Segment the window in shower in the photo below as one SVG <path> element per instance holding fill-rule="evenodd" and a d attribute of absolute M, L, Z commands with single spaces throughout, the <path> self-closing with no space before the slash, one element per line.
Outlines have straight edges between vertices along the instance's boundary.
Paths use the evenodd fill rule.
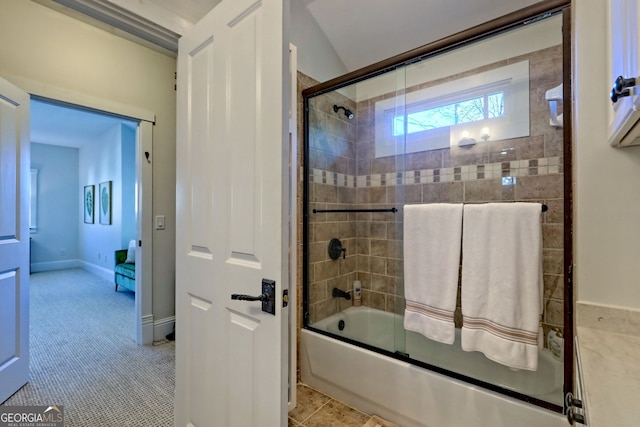
<path fill-rule="evenodd" d="M 504 91 L 488 94 L 443 105 L 431 106 L 427 103 L 418 103 L 407 107 L 408 112 L 403 115 L 393 115 L 393 136 L 398 136 L 417 133 L 464 123 L 474 122 L 504 116 Z"/>
<path fill-rule="evenodd" d="M 457 145 L 464 145 L 529 136 L 529 60 L 519 62 L 434 84 L 425 84 L 429 70 L 421 67 L 410 71 L 409 78 L 414 85 L 395 97 L 384 98 L 375 102 L 376 119 L 375 136 L 376 157 L 384 157 L 398 153 L 408 153 L 442 149 Z"/>
<path fill-rule="evenodd" d="M 305 108 L 303 257 L 304 313 L 305 327 L 336 338 L 530 402 L 562 411 L 564 370 L 562 355 L 551 352 L 546 338 L 561 336 L 565 332 L 564 303 L 566 299 L 565 248 L 565 218 L 565 169 L 563 129 L 550 125 L 548 105 L 544 98 L 545 91 L 564 82 L 562 15 L 552 14 L 512 29 L 444 51 L 440 51 L 351 83 L 342 81 L 336 88 L 307 89 L 304 93 Z M 454 203 L 468 204 L 490 202 L 537 202 L 549 208 L 542 214 L 544 299 L 542 320 L 545 348 L 540 354 L 538 371 L 514 371 L 486 358 L 482 353 L 462 351 L 459 334 L 453 345 L 441 344 L 404 329 L 404 273 L 403 206 L 409 204 Z M 455 324 L 458 334 L 463 322 L 459 285 Z M 337 258 L 328 255 L 337 238 L 343 250 Z M 333 106 L 343 106 L 355 114 L 351 119 Z M 360 288 L 361 306 L 354 304 L 354 288 Z"/>

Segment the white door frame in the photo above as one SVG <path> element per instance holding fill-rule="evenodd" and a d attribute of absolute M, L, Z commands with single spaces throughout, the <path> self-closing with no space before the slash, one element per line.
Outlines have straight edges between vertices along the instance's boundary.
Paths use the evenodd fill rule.
<path fill-rule="evenodd" d="M 46 85 L 26 79 L 16 78 L 12 76 L 11 80 L 14 84 L 27 92 L 33 97 L 44 98 L 51 102 L 114 115 L 139 121 L 136 142 L 137 155 L 136 178 L 138 183 L 136 228 L 138 241 L 142 240 L 143 250 L 136 250 L 136 264 L 143 265 L 142 269 L 136 269 L 135 326 L 133 337 L 136 343 L 140 345 L 153 344 L 154 324 L 152 305 L 153 238 L 152 173 L 153 142 L 152 127 L 155 122 L 155 114 L 147 110 Z M 144 154 L 148 152 L 149 158 Z"/>
<path fill-rule="evenodd" d="M 288 411 L 293 410 L 297 404 L 296 386 L 297 382 L 297 293 L 298 286 L 297 275 L 297 253 L 298 243 L 297 228 L 298 224 L 297 205 L 298 166 L 297 95 L 297 47 L 290 43 L 291 101 L 289 115 L 289 133 L 290 153 L 289 166 L 290 170 L 289 195 L 289 231 L 290 235 L 289 248 L 289 303 L 292 308 L 289 312 L 289 394 Z"/>
<path fill-rule="evenodd" d="M 135 340 L 137 344 L 142 345 L 152 344 L 154 340 L 154 321 L 152 300 L 153 250 L 153 215 L 152 194 L 153 188 L 152 169 L 153 161 L 152 156 L 153 150 L 152 121 L 140 120 L 137 130 L 136 147 L 136 181 L 138 182 L 137 197 L 136 233 L 138 237 L 137 248 L 142 246 L 144 250 L 136 250 L 136 265 L 143 265 L 142 269 L 136 268 L 135 328 Z"/>

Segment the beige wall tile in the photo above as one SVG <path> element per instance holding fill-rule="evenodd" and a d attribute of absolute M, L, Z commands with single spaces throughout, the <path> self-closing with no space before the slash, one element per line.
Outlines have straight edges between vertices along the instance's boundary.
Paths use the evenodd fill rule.
<path fill-rule="evenodd" d="M 501 178 L 486 180 L 481 180 L 465 182 L 464 185 L 464 202 L 480 202 L 503 201 L 515 201 L 515 185 L 503 185 Z"/>
<path fill-rule="evenodd" d="M 516 188 L 517 200 L 530 200 L 535 199 L 539 200 L 546 199 L 559 199 L 563 197 L 563 187 L 564 183 L 562 174 L 556 174 L 552 175 L 544 175 L 534 176 L 518 177 Z"/>
<path fill-rule="evenodd" d="M 542 228 L 543 234 L 543 242 L 545 248 L 554 249 L 562 249 L 564 245 L 564 228 L 562 224 L 543 224 Z"/>
<path fill-rule="evenodd" d="M 458 203 L 463 201 L 464 199 L 465 184 L 461 182 L 451 182 L 449 183 L 442 183 L 422 184 L 422 203 Z"/>

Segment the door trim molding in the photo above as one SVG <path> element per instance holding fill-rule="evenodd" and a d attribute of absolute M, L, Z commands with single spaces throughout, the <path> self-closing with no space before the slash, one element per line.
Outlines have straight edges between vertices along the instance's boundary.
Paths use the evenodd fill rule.
<path fill-rule="evenodd" d="M 298 238 L 297 234 L 298 220 L 297 190 L 298 180 L 298 134 L 297 127 L 298 123 L 297 106 L 297 46 L 290 44 L 290 57 L 291 99 L 289 119 L 289 141 L 290 145 L 289 174 L 289 249 L 290 258 L 289 263 L 289 352 L 289 394 L 288 411 L 293 410 L 297 405 L 296 385 L 297 381 L 297 357 L 298 351 L 297 328 L 297 315 L 298 309 L 297 295 L 298 291 L 297 268 L 298 264 L 297 257 Z"/>
<path fill-rule="evenodd" d="M 141 331 L 141 335 L 145 343 L 151 344 L 154 339 L 154 318 L 153 314 L 149 314 L 142 317 L 140 327 Z"/>
<path fill-rule="evenodd" d="M 80 93 L 65 89 L 58 88 L 19 76 L 11 75 L 3 75 L 3 77 L 17 86 L 29 93 L 31 97 L 38 97 L 55 102 L 61 105 L 68 104 L 76 108 L 82 108 L 90 110 L 94 110 L 100 113 L 106 113 L 128 118 L 155 123 L 155 113 L 146 109 Z"/>

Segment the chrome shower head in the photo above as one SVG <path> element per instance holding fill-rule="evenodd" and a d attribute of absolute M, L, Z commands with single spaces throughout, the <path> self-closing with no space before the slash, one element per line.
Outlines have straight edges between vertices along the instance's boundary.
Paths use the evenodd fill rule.
<path fill-rule="evenodd" d="M 337 113 L 340 109 L 344 110 L 344 113 L 346 117 L 350 120 L 354 118 L 354 115 L 352 111 L 343 106 L 341 106 L 333 105 L 333 111 Z"/>

